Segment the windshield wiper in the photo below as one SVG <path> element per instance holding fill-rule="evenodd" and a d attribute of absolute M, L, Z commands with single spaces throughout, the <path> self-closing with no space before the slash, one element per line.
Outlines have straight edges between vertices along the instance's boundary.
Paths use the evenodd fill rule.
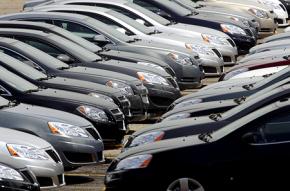
<path fill-rule="evenodd" d="M 212 132 L 208 132 L 210 133 L 203 133 L 198 136 L 199 139 L 207 143 L 211 142 L 210 141 L 213 137 L 211 135 Z"/>
<path fill-rule="evenodd" d="M 8 107 L 13 107 L 19 104 L 19 102 L 15 100 L 11 101 L 9 101 L 7 105 L 1 105 L 0 108 L 1 109 Z"/>
<path fill-rule="evenodd" d="M 242 97 L 234 99 L 234 102 L 240 105 L 242 103 L 247 99 L 245 98 L 247 97 L 243 96 Z"/>
<path fill-rule="evenodd" d="M 215 121 L 218 121 L 221 117 L 222 119 L 222 117 L 221 113 L 216 113 L 218 114 L 211 114 L 210 113 L 209 118 Z"/>
<path fill-rule="evenodd" d="M 250 90 L 255 86 L 253 84 L 250 84 L 242 86 L 242 88 L 247 89 L 245 90 Z"/>
<path fill-rule="evenodd" d="M 38 89 L 32 89 L 24 91 L 24 93 L 31 93 L 40 91 L 40 88 L 36 88 Z"/>

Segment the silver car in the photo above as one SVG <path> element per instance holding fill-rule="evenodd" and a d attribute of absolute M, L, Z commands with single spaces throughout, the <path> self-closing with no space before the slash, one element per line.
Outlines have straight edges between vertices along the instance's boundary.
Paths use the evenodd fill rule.
<path fill-rule="evenodd" d="M 2 162 L 10 166 L 25 166 L 34 173 L 35 176 L 41 187 L 42 188 L 53 188 L 65 185 L 63 165 L 57 153 L 51 145 L 47 142 L 35 136 L 18 131 L 13 130 L 4 128 L 0 128 L 0 158 Z"/>
<path fill-rule="evenodd" d="M 144 26 L 148 29 L 163 32 L 163 34 L 156 34 L 152 36 L 162 37 L 163 36 L 166 38 L 165 34 L 172 33 L 176 35 L 189 38 L 196 43 L 201 44 L 206 44 L 210 45 L 214 47 L 222 54 L 224 63 L 226 65 L 232 65 L 236 63 L 237 48 L 233 40 L 227 35 L 219 31 L 211 29 L 198 26 L 188 25 L 185 24 L 183 29 L 174 28 L 175 23 L 173 23 L 150 11 L 136 4 L 129 2 L 125 0 L 63 0 L 61 1 L 57 0 L 53 0 L 55 5 L 84 5 L 102 7 L 108 8 L 123 14 L 135 20 Z M 172 35 L 168 37 L 172 38 Z"/>

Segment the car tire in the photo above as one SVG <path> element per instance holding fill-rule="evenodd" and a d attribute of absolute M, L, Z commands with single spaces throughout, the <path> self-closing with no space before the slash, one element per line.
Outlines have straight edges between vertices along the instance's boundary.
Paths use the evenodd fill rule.
<path fill-rule="evenodd" d="M 190 178 L 181 178 L 174 180 L 167 188 L 166 190 L 169 191 L 205 191 L 205 190 L 201 183 L 194 179 Z"/>

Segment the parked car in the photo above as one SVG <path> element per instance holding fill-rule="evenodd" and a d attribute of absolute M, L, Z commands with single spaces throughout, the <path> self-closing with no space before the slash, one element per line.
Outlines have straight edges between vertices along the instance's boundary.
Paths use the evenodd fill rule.
<path fill-rule="evenodd" d="M 0 127 L 12 129 L 34 135 L 43 139 L 51 144 L 57 152 L 64 166 L 65 170 L 71 170 L 83 166 L 97 164 L 104 161 L 103 154 L 104 147 L 101 137 L 92 124 L 83 118 L 72 114 L 47 108 L 24 104 L 18 102 L 10 101 L 0 97 L 0 104 L 2 109 L 0 111 Z"/>
<path fill-rule="evenodd" d="M 165 18 L 168 19 L 183 23 L 195 25 L 202 26 L 218 30 L 225 33 L 231 37 L 234 41 L 238 48 L 239 54 L 244 54 L 248 52 L 248 50 L 256 44 L 256 40 L 250 29 L 242 24 L 238 24 L 234 22 L 230 19 L 215 17 L 216 18 L 208 17 L 200 14 L 196 15 L 190 10 L 183 7 L 172 1 L 148 0 L 144 1 L 140 0 L 132 0 L 132 2 L 137 4 L 155 13 L 156 13 Z"/>
<path fill-rule="evenodd" d="M 274 188 L 281 190 L 288 186 L 288 179 L 283 175 L 289 171 L 288 159 L 290 155 L 285 151 L 289 146 L 289 105 L 290 103 L 288 99 L 283 99 L 260 109 L 243 117 L 216 131 L 184 137 L 154 143 L 130 149 L 120 155 L 112 162 L 107 171 L 105 182 L 107 190 L 149 190 L 153 187 L 157 190 L 245 190 L 249 188 L 256 190 Z M 267 173 L 265 173 L 265 165 L 267 168 Z M 170 171 L 166 170 L 170 167 Z"/>
<path fill-rule="evenodd" d="M 208 5 L 216 7 L 225 7 L 234 10 L 241 11 L 241 10 L 252 15 L 256 18 L 259 23 L 260 26 L 259 37 L 262 38 L 273 35 L 273 33 L 274 35 L 278 25 L 276 24 L 275 19 L 277 16 L 274 12 L 273 10 L 269 10 L 268 8 L 263 5 L 259 4 L 256 2 L 246 1 L 226 0 L 223 1 L 219 0 L 209 0 L 205 1 L 202 0 L 197 2 L 203 5 Z"/>
<path fill-rule="evenodd" d="M 290 67 L 288 67 L 262 80 L 255 84 L 251 83 L 242 86 L 232 87 L 228 87 L 202 91 L 187 95 L 175 101 L 169 108 L 170 111 L 174 108 L 182 107 L 192 105 L 199 103 L 213 101 L 230 99 L 239 98 L 243 96 L 247 97 L 248 96 L 253 94 L 272 85 L 278 86 L 285 80 L 289 77 L 290 73 L 290 71 L 289 73 Z"/>
<path fill-rule="evenodd" d="M 169 21 L 150 11 L 142 7 L 124 0 L 121 1 L 117 0 L 112 0 L 108 1 L 102 0 L 85 0 L 87 1 L 79 0 L 66 0 L 64 1 L 56 1 L 52 4 L 77 5 L 83 5 L 107 8 L 118 12 L 127 16 L 143 25 L 146 29 L 159 31 L 161 32 L 177 34 L 185 37 L 189 37 L 197 43 L 205 43 L 213 46 L 222 54 L 224 63 L 226 65 L 231 65 L 235 64 L 236 60 L 237 53 L 237 49 L 234 43 L 230 37 L 221 32 L 206 28 L 197 26 L 188 25 L 183 27 L 185 29 L 178 29 L 170 26 L 174 24 Z M 198 31 L 203 30 L 203 33 Z M 201 54 L 205 54 L 202 51 Z M 170 37 L 174 39 L 174 37 Z M 157 34 L 153 35 L 156 36 Z"/>
<path fill-rule="evenodd" d="M 14 165 L 17 166 L 17 169 L 14 168 L 6 165 L 1 162 L 0 165 L 0 186 L 2 190 L 7 191 L 40 191 L 39 185 L 37 182 L 35 177 L 30 170 L 29 171 L 25 165 Z"/>
<path fill-rule="evenodd" d="M 194 112 L 192 112 L 193 116 L 192 118 L 176 120 L 166 121 L 150 126 L 139 131 L 135 133 L 129 137 L 127 142 L 124 147 L 127 149 L 133 147 L 139 146 L 143 144 L 148 144 L 153 142 L 158 141 L 192 135 L 197 134 L 212 132 L 218 130 L 223 127 L 263 107 L 271 104 L 277 101 L 289 98 L 290 92 L 290 85 L 287 84 L 276 88 L 270 87 L 260 91 L 247 98 L 235 99 L 237 106 L 232 106 L 233 109 L 225 110 L 226 108 L 221 106 L 220 108 L 216 101 L 217 106 L 216 110 L 213 108 L 210 110 L 214 113 L 208 114 L 209 112 L 206 108 L 203 113 L 200 117 L 197 111 L 196 117 Z M 158 136 L 158 139 L 153 139 Z M 230 109 L 230 106 L 226 107 Z"/>
<path fill-rule="evenodd" d="M 281 50 L 289 49 L 290 47 L 289 45 L 290 41 L 290 37 L 289 40 L 285 38 L 286 39 L 277 40 L 265 43 L 255 46 L 254 47 L 250 49 L 249 55 L 255 54 L 268 51 L 279 50 L 283 51 Z"/>
<path fill-rule="evenodd" d="M 57 153 L 51 145 L 51 144 L 36 136 L 10 129 L 4 128 L 0 128 L 0 153 L 1 163 L 4 163 L 9 166 L 13 166 L 15 169 L 20 168 L 24 166 L 30 170 L 31 170 L 37 181 L 42 189 L 49 188 L 56 188 L 65 185 L 64 172 L 62 163 Z"/>
<path fill-rule="evenodd" d="M 203 79 L 203 68 L 200 65 L 200 60 L 197 54 L 193 57 L 189 54 L 184 53 L 176 50 L 172 50 L 167 47 L 157 48 L 151 47 L 154 46 L 158 47 L 158 45 L 152 43 L 146 44 L 128 37 L 120 32 L 113 30 L 108 26 L 92 18 L 76 14 L 60 13 L 38 12 L 29 12 L 23 13 L 2 16 L 0 19 L 7 20 L 22 20 L 38 22 L 46 22 L 58 26 L 90 41 L 91 42 L 98 43 L 105 51 L 106 49 L 132 53 L 143 54 L 143 57 L 151 57 L 162 61 L 168 63 L 175 73 L 180 87 L 186 88 L 195 87 L 200 84 L 201 79 Z M 204 70 L 208 72 L 213 71 L 213 73 L 217 73 L 216 68 L 204 68 Z"/>
<path fill-rule="evenodd" d="M 39 87 L 14 74 L 2 67 L 0 67 L 1 75 L 0 79 L 1 95 L 2 96 L 10 100 L 16 100 L 24 103 L 47 107 L 64 111 L 78 115 L 85 118 L 91 122 L 94 126 L 100 133 L 104 141 L 114 141 L 118 142 L 122 140 L 128 129 L 124 121 L 124 115 L 116 105 L 110 102 L 103 100 L 99 100 L 95 98 L 81 94 L 67 91 L 52 89 L 49 88 L 45 89 Z M 4 57 L 4 53 L 0 53 L 2 57 Z"/>
<path fill-rule="evenodd" d="M 285 33 L 276 34 L 263 39 L 263 42 L 266 43 L 272 42 L 277 40 L 278 41 L 282 40 L 286 40 L 290 39 L 290 33 L 288 32 L 283 32 Z M 287 28 L 284 30 L 287 30 L 288 26 Z"/>

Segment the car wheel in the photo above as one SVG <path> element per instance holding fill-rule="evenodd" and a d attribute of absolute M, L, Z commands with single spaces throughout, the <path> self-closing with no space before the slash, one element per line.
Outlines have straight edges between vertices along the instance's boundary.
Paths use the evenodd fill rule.
<path fill-rule="evenodd" d="M 167 191 L 205 191 L 204 187 L 197 181 L 193 179 L 189 178 L 181 178 L 174 181 L 168 186 Z"/>

